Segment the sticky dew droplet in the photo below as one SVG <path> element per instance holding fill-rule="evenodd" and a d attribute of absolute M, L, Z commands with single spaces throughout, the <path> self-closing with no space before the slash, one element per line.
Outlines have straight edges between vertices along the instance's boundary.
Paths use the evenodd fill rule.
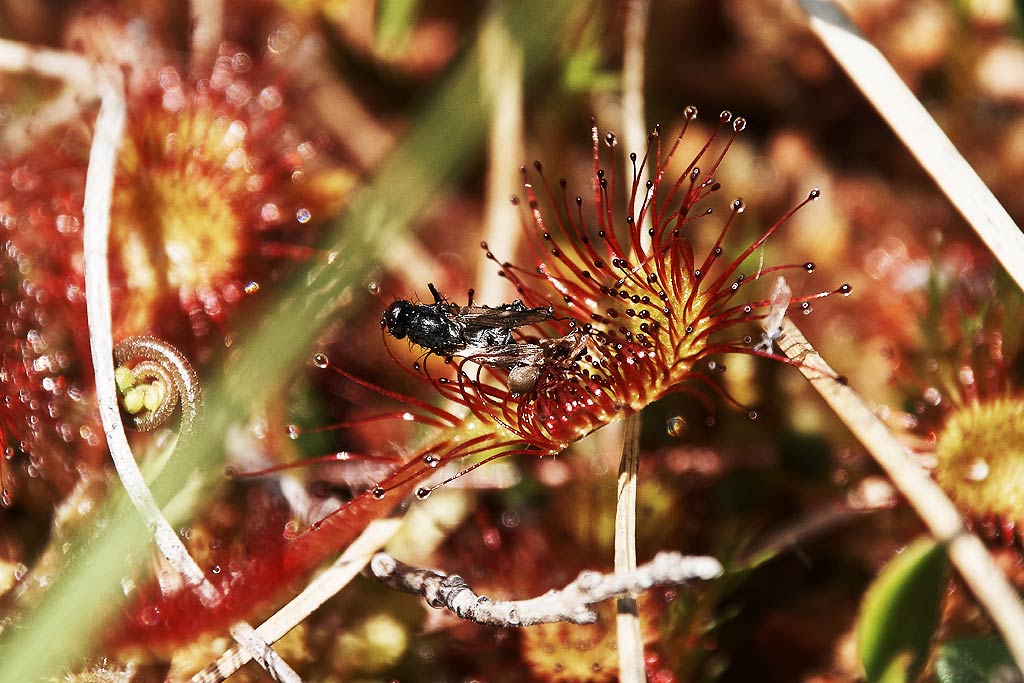
<path fill-rule="evenodd" d="M 988 478 L 990 471 L 990 467 L 987 461 L 982 458 L 978 458 L 969 465 L 965 474 L 966 478 L 970 481 L 975 482 L 981 482 Z"/>
<path fill-rule="evenodd" d="M 158 608 L 154 606 L 148 606 L 141 611 L 139 618 L 143 625 L 149 626 L 153 626 L 161 622 L 161 618 L 160 613 Z"/>
<path fill-rule="evenodd" d="M 327 368 L 329 365 L 329 360 L 326 354 L 322 353 L 316 353 L 313 357 L 313 364 L 317 367 L 323 369 Z"/>

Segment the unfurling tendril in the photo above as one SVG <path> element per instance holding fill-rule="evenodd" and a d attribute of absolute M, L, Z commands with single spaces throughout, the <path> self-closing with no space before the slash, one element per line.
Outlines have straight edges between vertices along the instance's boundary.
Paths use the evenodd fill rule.
<path fill-rule="evenodd" d="M 123 408 L 132 417 L 135 428 L 141 431 L 150 431 L 167 423 L 173 414 L 176 404 L 180 399 L 182 411 L 180 432 L 182 436 L 190 435 L 197 424 L 202 407 L 202 394 L 197 375 L 186 357 L 172 345 L 151 336 L 128 337 L 114 347 L 117 383 L 121 394 Z"/>

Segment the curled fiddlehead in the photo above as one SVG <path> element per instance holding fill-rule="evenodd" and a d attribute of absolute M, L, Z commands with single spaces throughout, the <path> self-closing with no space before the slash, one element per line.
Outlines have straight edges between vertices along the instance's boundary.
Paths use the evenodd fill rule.
<path fill-rule="evenodd" d="M 117 367 L 116 376 L 124 410 L 131 416 L 135 428 L 141 431 L 149 431 L 166 424 L 174 413 L 175 405 L 180 401 L 182 410 L 181 423 L 181 435 L 191 434 L 197 424 L 202 405 L 202 394 L 197 375 L 186 357 L 175 347 L 159 339 L 149 336 L 128 337 L 114 347 L 114 356 Z"/>

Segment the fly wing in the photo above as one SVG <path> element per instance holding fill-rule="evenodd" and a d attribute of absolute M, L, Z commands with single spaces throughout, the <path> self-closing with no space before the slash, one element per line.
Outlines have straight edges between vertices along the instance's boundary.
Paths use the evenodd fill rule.
<path fill-rule="evenodd" d="M 769 302 L 770 304 L 769 311 L 763 323 L 763 328 L 766 333 L 770 335 L 777 335 L 782 325 L 792 297 L 792 291 L 784 277 L 781 276 L 777 278 L 772 290 Z"/>
<path fill-rule="evenodd" d="M 544 359 L 544 348 L 538 344 L 528 343 L 513 343 L 503 345 L 475 348 L 468 348 L 461 354 L 464 358 L 485 366 L 499 368 L 510 368 L 523 365 L 540 365 Z"/>
<path fill-rule="evenodd" d="M 457 316 L 468 332 L 492 328 L 511 329 L 543 322 L 549 320 L 553 317 L 550 309 L 542 307 L 536 308 L 527 308 L 517 301 L 517 304 L 506 304 L 499 307 L 476 306 L 461 308 Z"/>
<path fill-rule="evenodd" d="M 781 334 L 784 319 L 792 297 L 792 291 L 784 277 L 779 276 L 774 284 L 769 301 L 769 310 L 762 323 L 763 333 L 762 340 L 755 346 L 755 350 L 762 350 L 771 354 L 775 342 Z"/>
<path fill-rule="evenodd" d="M 539 344 L 544 350 L 545 361 L 565 366 L 574 362 L 586 351 L 588 337 L 581 334 L 576 330 L 559 338 L 540 340 Z"/>

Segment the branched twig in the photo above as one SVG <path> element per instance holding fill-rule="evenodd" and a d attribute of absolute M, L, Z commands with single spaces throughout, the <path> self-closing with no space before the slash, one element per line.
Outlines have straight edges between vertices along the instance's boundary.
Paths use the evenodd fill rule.
<path fill-rule="evenodd" d="M 799 362 L 801 372 L 883 468 L 901 493 L 910 503 L 925 523 L 936 540 L 946 545 L 949 557 L 979 601 L 989 613 L 1001 632 L 1018 666 L 1024 670 L 1024 607 L 1016 593 L 979 539 L 968 531 L 961 516 L 953 504 L 926 472 L 909 458 L 903 445 L 874 414 L 868 405 L 848 386 L 837 379 L 834 371 L 814 349 L 790 320 L 786 318 L 778 345 L 788 358 Z"/>
<path fill-rule="evenodd" d="M 685 556 L 675 552 L 660 552 L 651 561 L 630 572 L 606 574 L 594 571 L 585 571 L 563 589 L 550 591 L 544 595 L 525 600 L 495 601 L 475 593 L 460 576 L 444 574 L 433 570 L 411 567 L 384 553 L 376 554 L 370 563 L 370 571 L 377 578 L 394 589 L 423 597 L 430 606 L 449 610 L 461 618 L 485 625 L 504 627 L 522 627 L 545 623 L 564 622 L 579 624 L 593 624 L 599 617 L 590 606 L 618 596 L 643 592 L 656 586 L 679 585 L 695 580 L 710 580 L 723 574 L 722 566 L 715 558 L 703 556 Z"/>
<path fill-rule="evenodd" d="M 1024 289 L 1024 235 L 982 180 L 958 151 L 932 117 L 903 82 L 882 54 L 865 38 L 832 0 L 798 0 L 808 17 L 810 27 L 851 79 L 887 122 L 893 130 L 1005 268 L 1020 288 Z"/>
<path fill-rule="evenodd" d="M 104 73 L 99 85 L 101 103 L 87 169 L 83 211 L 83 232 L 87 312 L 98 405 L 106 439 L 116 469 L 130 499 L 144 519 L 156 543 L 170 563 L 206 601 L 218 600 L 217 590 L 207 579 L 158 507 L 135 461 L 122 425 L 116 390 L 108 265 L 108 243 L 113 185 L 117 151 L 120 145 L 126 118 L 126 107 L 122 80 L 116 71 Z M 278 680 L 301 683 L 300 677 L 244 622 L 232 627 L 232 635 Z"/>

